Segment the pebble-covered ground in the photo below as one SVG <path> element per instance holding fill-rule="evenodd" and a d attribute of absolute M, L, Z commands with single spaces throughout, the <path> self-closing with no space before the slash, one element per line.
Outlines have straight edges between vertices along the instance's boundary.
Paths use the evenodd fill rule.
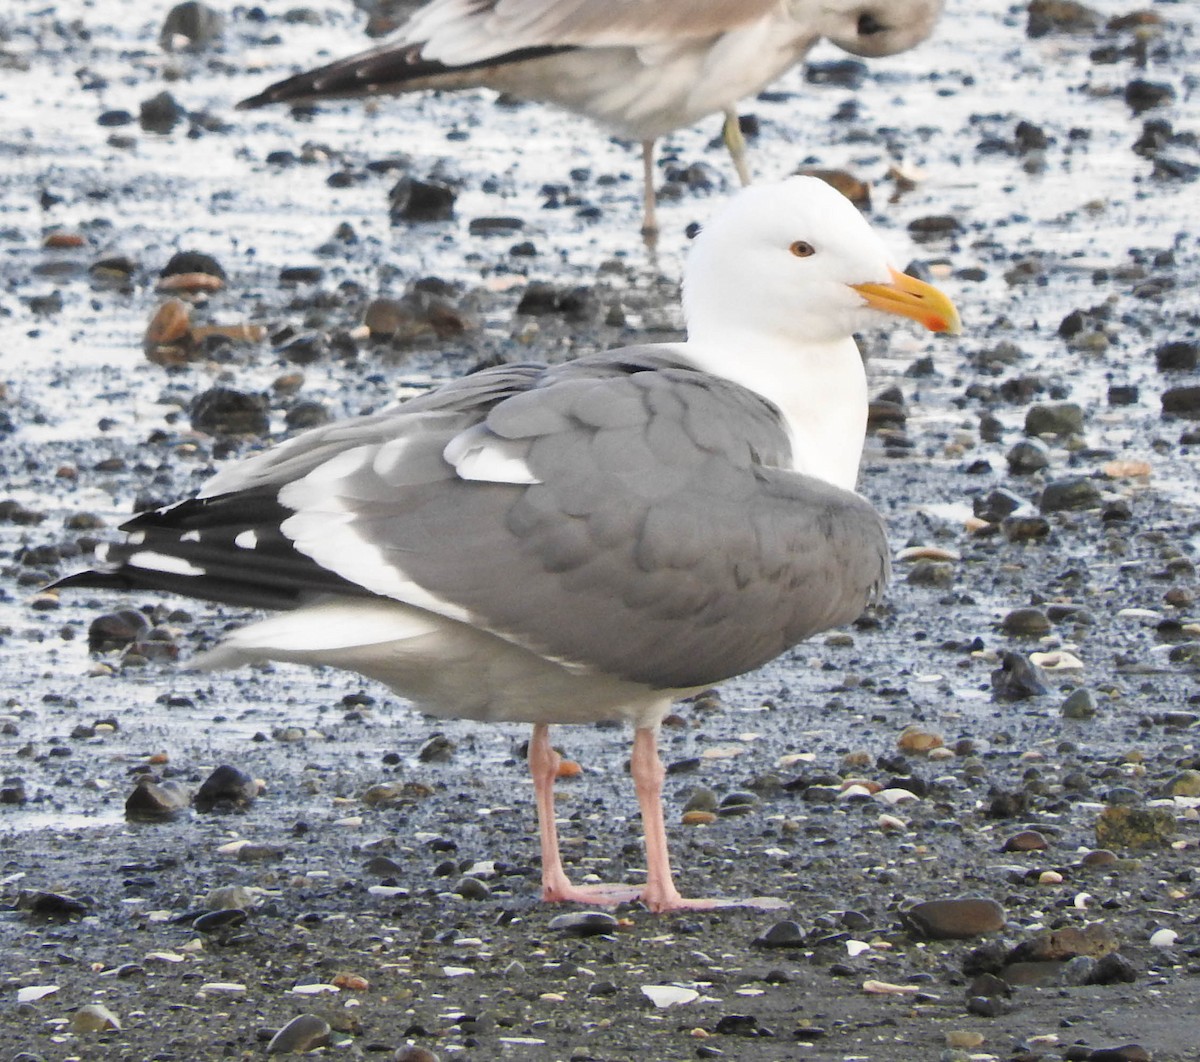
<path fill-rule="evenodd" d="M 865 338 L 876 408 L 860 488 L 889 518 L 897 575 L 885 605 L 860 621 L 678 710 L 663 733 L 671 839 L 682 887 L 692 895 L 771 895 L 789 906 L 655 917 L 635 906 L 602 915 L 541 906 L 523 729 L 433 721 L 355 676 L 278 667 L 215 675 L 186 670 L 187 659 L 241 617 L 193 602 L 40 589 L 80 566 L 130 512 L 192 492 L 219 462 L 331 417 L 359 413 L 490 360 L 548 359 L 675 335 L 684 229 L 708 214 L 732 180 L 712 122 L 670 137 L 659 173 L 665 231 L 653 254 L 639 241 L 640 163 L 635 152 L 571 117 L 478 94 L 326 107 L 306 116 L 232 110 L 233 103 L 294 68 L 363 46 L 362 16 L 342 1 L 225 9 L 221 26 L 157 5 L 9 0 L 0 16 L 0 682 L 0 1059 L 201 1060 L 319 1049 L 335 1057 L 557 1060 L 1188 1060 L 1200 1057 L 1200 604 L 1197 600 L 1200 283 L 1197 10 L 1189 3 L 952 1 L 932 42 L 866 68 L 826 48 L 746 108 L 758 172 L 777 177 L 805 164 L 844 168 L 873 185 L 868 213 L 902 260 L 928 272 L 960 303 L 967 333 L 949 342 L 905 332 Z M 576 876 L 638 881 L 642 860 L 622 731 L 598 726 L 555 733 L 581 773 L 560 783 L 566 861 Z"/>

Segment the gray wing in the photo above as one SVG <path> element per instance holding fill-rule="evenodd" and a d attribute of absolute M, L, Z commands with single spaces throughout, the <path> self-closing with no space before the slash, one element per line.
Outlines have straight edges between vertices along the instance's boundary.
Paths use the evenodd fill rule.
<path fill-rule="evenodd" d="M 245 110 L 275 103 L 389 94 L 424 88 L 462 88 L 490 84 L 489 68 L 547 57 L 581 48 L 675 48 L 688 42 L 708 40 L 769 15 L 779 7 L 778 0 L 435 0 L 418 10 L 393 38 L 379 46 L 288 78 L 237 104 Z M 563 88 L 549 98 L 574 95 Z"/>
<path fill-rule="evenodd" d="M 561 662 L 668 689 L 704 685 L 751 669 L 819 630 L 855 619 L 887 577 L 887 545 L 880 518 L 859 496 L 789 471 L 790 449 L 775 408 L 736 384 L 693 370 L 672 355 L 633 347 L 550 369 L 520 367 L 482 372 L 382 414 L 320 429 L 222 474 L 203 498 L 130 522 L 141 539 L 117 552 L 118 568 L 70 580 L 90 585 L 152 586 L 243 603 L 285 608 L 327 593 L 389 597 L 484 629 Z"/>

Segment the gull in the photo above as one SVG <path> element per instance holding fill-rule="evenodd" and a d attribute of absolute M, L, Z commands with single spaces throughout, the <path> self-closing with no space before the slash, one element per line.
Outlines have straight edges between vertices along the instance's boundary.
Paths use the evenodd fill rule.
<path fill-rule="evenodd" d="M 958 331 L 958 313 L 942 291 L 897 271 L 880 239 L 849 201 L 815 177 L 744 188 L 705 226 L 690 249 L 683 280 L 687 341 L 620 348 L 551 367 L 522 364 L 483 369 L 378 413 L 317 428 L 220 470 L 195 498 L 133 518 L 96 569 L 71 575 L 58 584 L 174 593 L 281 613 L 239 629 L 196 660 L 201 667 L 230 667 L 267 660 L 340 667 L 374 678 L 438 717 L 533 724 L 529 750 L 542 856 L 543 899 L 610 904 L 635 898 L 655 912 L 718 904 L 681 896 L 672 877 L 661 798 L 664 771 L 657 749 L 657 731 L 673 702 L 760 666 L 814 633 L 853 621 L 882 590 L 890 568 L 882 519 L 854 489 L 868 415 L 865 371 L 852 332 L 907 317 L 936 332 Z M 600 721 L 624 721 L 634 728 L 631 769 L 643 824 L 647 873 L 644 887 L 572 885 L 560 859 L 552 792 L 558 766 L 548 727 Z"/>
<path fill-rule="evenodd" d="M 724 139 L 742 184 L 751 182 L 735 105 L 742 99 L 759 92 L 805 56 L 821 37 L 858 56 L 879 57 L 907 50 L 930 36 L 944 0 L 433 0 L 415 12 L 390 41 L 379 46 L 280 81 L 237 105 L 242 108 L 328 99 L 396 94 L 423 89 L 489 88 L 521 99 L 550 103 L 592 119 L 618 137 L 641 142 L 644 178 L 644 233 L 651 236 L 658 228 L 653 177 L 655 140 L 710 114 L 724 113 Z"/>

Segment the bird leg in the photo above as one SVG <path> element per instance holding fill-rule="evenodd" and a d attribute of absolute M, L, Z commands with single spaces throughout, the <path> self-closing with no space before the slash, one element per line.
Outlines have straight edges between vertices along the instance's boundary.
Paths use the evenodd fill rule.
<path fill-rule="evenodd" d="M 647 245 L 653 245 L 657 238 L 658 230 L 656 211 L 656 193 L 654 183 L 654 140 L 644 140 L 642 144 L 642 150 L 644 185 L 644 217 L 641 231 Z"/>
<path fill-rule="evenodd" d="M 635 886 L 610 885 L 576 886 L 569 881 L 562 865 L 557 835 L 553 788 L 562 757 L 550 745 L 548 724 L 534 724 L 533 732 L 528 748 L 528 761 L 534 785 L 542 860 L 542 900 L 550 902 L 577 902 L 593 904 L 616 904 L 637 898 L 640 890 Z"/>
<path fill-rule="evenodd" d="M 744 186 L 751 184 L 751 175 L 746 159 L 746 143 L 740 128 L 740 123 L 737 111 L 728 107 L 725 111 L 725 120 L 723 128 L 723 138 L 741 183 Z"/>

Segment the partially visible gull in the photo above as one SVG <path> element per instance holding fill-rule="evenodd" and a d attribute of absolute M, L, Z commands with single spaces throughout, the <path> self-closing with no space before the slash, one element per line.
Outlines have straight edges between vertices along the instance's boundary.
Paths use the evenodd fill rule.
<path fill-rule="evenodd" d="M 435 716 L 534 724 L 529 750 L 542 852 L 542 897 L 552 901 L 613 902 L 636 897 L 655 912 L 716 903 L 682 898 L 672 880 L 662 808 L 657 729 L 674 701 L 761 665 L 814 633 L 854 620 L 887 582 L 888 546 L 880 517 L 854 490 L 868 411 L 865 372 L 852 332 L 900 315 L 940 332 L 958 330 L 956 308 L 939 290 L 895 270 L 880 240 L 849 201 L 815 177 L 745 188 L 706 225 L 690 250 L 683 287 L 687 342 L 625 347 L 558 366 L 513 365 L 481 370 L 383 412 L 318 428 L 219 471 L 196 498 L 133 518 L 99 569 L 69 576 L 58 585 L 163 591 L 285 612 L 238 630 L 197 661 L 201 666 L 230 667 L 265 659 L 337 666 L 377 679 Z M 549 724 L 623 720 L 633 725 L 632 774 L 643 818 L 648 871 L 644 888 L 572 885 L 559 858 L 553 799 L 558 757 L 550 745 Z"/>
<path fill-rule="evenodd" d="M 716 112 L 725 113 L 724 137 L 743 185 L 750 181 L 736 109 L 738 101 L 761 90 L 801 59 L 821 37 L 854 54 L 874 58 L 907 50 L 930 36 L 944 0 L 430 0 L 383 45 L 281 81 L 239 104 L 243 108 L 335 98 L 396 94 L 419 89 L 490 88 L 523 99 L 551 103 L 595 120 L 616 135 L 642 143 L 645 186 L 643 232 L 657 231 L 653 177 L 653 145 L 658 138 Z"/>

